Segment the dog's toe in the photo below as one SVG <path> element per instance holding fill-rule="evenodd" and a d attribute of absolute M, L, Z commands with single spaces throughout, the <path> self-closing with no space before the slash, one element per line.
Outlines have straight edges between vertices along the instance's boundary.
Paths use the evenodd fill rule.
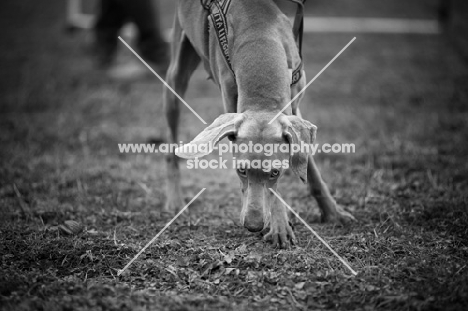
<path fill-rule="evenodd" d="M 287 249 L 291 248 L 292 245 L 296 245 L 297 241 L 292 229 L 288 224 L 283 230 L 277 230 L 280 228 L 277 228 L 271 227 L 269 232 L 264 236 L 264 240 L 271 240 L 272 246 L 275 248 Z"/>
<path fill-rule="evenodd" d="M 348 212 L 343 210 L 344 211 L 339 212 L 339 214 L 338 219 L 341 224 L 345 225 L 349 225 L 354 222 L 356 221 L 356 220 L 352 214 Z"/>
<path fill-rule="evenodd" d="M 349 225 L 356 221 L 356 220 L 352 214 L 346 211 L 340 206 L 336 206 L 336 211 L 335 213 L 326 215 L 322 215 L 322 222 L 328 222 L 335 223 L 343 225 Z"/>

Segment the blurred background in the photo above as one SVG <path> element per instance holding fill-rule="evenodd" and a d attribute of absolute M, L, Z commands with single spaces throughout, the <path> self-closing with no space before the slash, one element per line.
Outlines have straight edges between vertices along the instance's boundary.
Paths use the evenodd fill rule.
<path fill-rule="evenodd" d="M 391 188 L 402 182 L 405 187 L 414 178 L 425 185 L 429 171 L 436 181 L 456 189 L 466 187 L 467 165 L 467 89 L 468 85 L 467 60 L 467 5 L 465 1 L 417 0 L 376 1 L 372 0 L 339 1 L 309 0 L 306 4 L 305 30 L 303 51 L 307 77 L 311 79 L 355 35 L 358 40 L 307 90 L 302 106 L 303 115 L 319 127 L 318 142 L 348 142 L 356 144 L 357 153 L 353 155 L 317 155 L 322 170 L 336 195 L 354 210 L 372 190 L 369 181 L 376 169 L 382 169 L 392 180 Z M 117 42 L 116 53 L 111 66 L 104 68 L 96 61 L 94 25 L 101 6 L 99 0 L 82 0 L 37 2 L 23 0 L 2 2 L 1 19 L 0 123 L 1 129 L 1 182 L 7 194 L 13 181 L 30 190 L 33 184 L 45 184 L 39 194 L 45 200 L 74 201 L 76 197 L 51 196 L 51 184 L 69 179 L 96 182 L 93 178 L 95 174 L 108 176 L 110 183 L 115 184 L 114 178 L 130 178 L 130 184 L 142 182 L 152 190 L 150 194 L 137 191 L 129 197 L 141 203 L 126 205 L 124 209 L 160 207 L 164 198 L 163 157 L 159 155 L 124 155 L 118 153 L 117 142 L 159 142 L 164 139 L 166 127 L 161 100 L 162 85 L 121 42 Z M 219 92 L 201 66 L 195 73 L 186 96 L 188 102 L 209 123 L 223 111 Z M 230 172 L 222 175 L 227 179 L 219 179 L 219 173 L 191 172 L 184 181 L 190 192 L 199 178 L 216 187 L 237 188 L 237 184 L 232 185 Z M 169 41 L 175 3 L 169 0 L 159 0 L 156 20 L 165 38 Z M 204 125 L 189 111 L 182 107 L 181 140 L 191 140 Z M 112 67 L 124 66 L 129 63 L 137 64 L 146 74 L 145 78 L 136 80 L 114 79 L 109 73 Z M 128 24 L 119 33 L 138 51 L 137 28 Z M 97 186 L 92 188 L 107 194 L 121 191 Z M 298 193 L 291 196 L 303 197 L 307 192 L 294 181 Z M 222 190 L 218 195 L 225 196 L 230 194 Z"/>
<path fill-rule="evenodd" d="M 355 143 L 356 154 L 318 154 L 316 161 L 336 200 L 358 219 L 358 224 L 349 229 L 338 229 L 331 225 L 318 227 L 328 240 L 338 235 L 333 245 L 364 273 L 362 277 L 337 283 L 322 298 L 333 307 L 351 283 L 360 294 L 346 296 L 358 303 L 361 298 L 375 307 L 379 303 L 391 309 L 418 309 L 436 302 L 439 307 L 457 303 L 466 305 L 467 212 L 468 174 L 468 2 L 464 0 L 307 0 L 303 52 L 307 78 L 311 79 L 355 36 L 357 40 L 307 89 L 301 108 L 304 117 L 318 126 L 318 143 Z M 145 68 L 121 42 L 116 42 L 112 57 L 99 57 L 93 28 L 100 6 L 98 0 L 66 1 L 2 0 L 0 7 L 0 221 L 5 253 L 11 252 L 2 263 L 31 286 L 34 278 L 23 271 L 38 266 L 36 255 L 45 253 L 40 265 L 56 267 L 66 277 L 77 276 L 76 285 L 88 277 L 88 266 L 81 262 L 94 240 L 110 259 L 112 268 L 119 267 L 166 222 L 160 213 L 165 197 L 165 160 L 162 154 L 120 154 L 117 143 L 163 142 L 167 126 L 162 107 L 162 83 Z M 201 236 L 198 246 L 204 249 L 206 235 L 224 242 L 223 238 L 256 243 L 257 237 L 232 226 L 238 220 L 240 207 L 239 186 L 235 171 L 189 170 L 182 165 L 184 195 L 190 200 L 203 186 L 208 190 L 190 208 L 192 225 L 212 225 L 196 234 Z M 209 124 L 223 112 L 220 93 L 201 66 L 194 74 L 185 99 Z M 282 178 L 281 193 L 288 203 L 311 221 L 318 221 L 318 208 L 303 184 L 292 174 Z M 188 142 L 205 127 L 185 106 L 181 105 L 180 139 Z M 157 18 L 163 39 L 168 41 L 176 1 L 160 0 Z M 87 239 L 68 239 L 57 236 L 57 225 L 71 219 L 87 227 Z M 119 32 L 139 53 L 144 46 L 138 38 L 138 26 L 122 27 Z M 95 276 L 112 281 L 108 266 L 95 261 Z M 308 233 L 303 231 L 300 235 L 308 256 L 316 252 L 309 250 Z M 164 71 L 164 55 L 153 59 L 160 74 Z M 316 257 L 314 264 L 322 263 L 321 269 L 330 269 L 330 260 Z M 45 287 L 42 297 L 46 300 L 55 293 L 54 287 Z M 193 238 L 187 231 L 176 235 L 186 241 Z M 205 287 L 192 287 L 194 294 L 205 293 Z M 120 239 L 132 250 L 122 251 Z M 3 288 L 10 288 L 14 282 L 5 280 Z M 323 279 L 316 293 L 325 290 Z M 302 265 L 295 264 L 292 269 L 303 271 Z M 26 288 L 19 300 L 31 294 Z M 362 284 L 373 284 L 367 293 Z M 157 281 L 154 286 L 167 286 Z"/>

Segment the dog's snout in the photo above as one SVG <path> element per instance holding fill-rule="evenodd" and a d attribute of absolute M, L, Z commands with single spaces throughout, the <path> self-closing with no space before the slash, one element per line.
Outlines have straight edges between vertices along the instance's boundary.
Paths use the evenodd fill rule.
<path fill-rule="evenodd" d="M 248 212 L 247 212 L 244 219 L 244 227 L 250 231 L 251 232 L 258 232 L 262 230 L 264 226 L 263 217 L 261 212 L 257 210 L 252 210 Z"/>
<path fill-rule="evenodd" d="M 258 232 L 262 230 L 263 230 L 263 221 L 257 222 L 250 222 L 246 221 L 244 224 L 245 228 L 246 228 L 251 232 Z"/>

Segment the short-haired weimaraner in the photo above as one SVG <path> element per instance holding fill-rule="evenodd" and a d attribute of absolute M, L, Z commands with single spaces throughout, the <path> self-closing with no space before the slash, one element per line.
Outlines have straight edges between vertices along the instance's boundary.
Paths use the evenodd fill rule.
<path fill-rule="evenodd" d="M 225 137 L 237 144 L 250 142 L 262 144 L 314 143 L 316 126 L 301 117 L 299 107 L 300 97 L 269 125 L 269 121 L 307 84 L 303 70 L 299 78 L 290 74 L 301 65 L 300 47 L 293 29 L 295 24 L 287 14 L 291 9 L 290 4 L 295 8 L 301 0 L 179 0 L 174 22 L 171 62 L 166 77 L 167 82 L 181 97 L 185 93 L 190 77 L 201 61 L 211 77 L 218 85 L 221 91 L 225 112 L 195 138 L 190 144 L 211 143 L 215 144 Z M 269 189 L 276 190 L 279 178 L 285 173 L 283 168 L 269 170 L 239 167 L 237 171 L 242 187 L 242 201 L 241 224 L 250 231 L 257 232 L 270 226 L 265 238 L 271 239 L 275 247 L 287 248 L 297 241 L 288 219 L 287 210 Z M 312 156 L 304 151 L 292 154 L 276 153 L 270 159 L 288 160 L 290 167 L 302 181 L 307 183 L 321 210 L 322 221 L 345 223 L 354 220 L 353 216 L 336 204 L 320 174 Z M 179 148 L 176 153 L 169 155 L 167 169 L 167 193 L 166 210 L 173 210 L 184 205 L 180 184 L 180 175 L 177 156 L 188 158 L 199 157 L 205 154 L 184 153 L 184 148 Z M 164 93 L 164 105 L 170 131 L 170 143 L 178 143 L 179 100 L 165 88 Z M 267 158 L 264 154 L 250 153 L 234 153 L 237 159 Z"/>

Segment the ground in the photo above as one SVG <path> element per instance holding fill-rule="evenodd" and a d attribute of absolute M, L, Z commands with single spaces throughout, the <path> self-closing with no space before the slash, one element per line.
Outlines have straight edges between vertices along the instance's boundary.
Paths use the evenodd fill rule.
<path fill-rule="evenodd" d="M 445 35 L 357 35 L 357 40 L 306 92 L 302 107 L 304 117 L 318 126 L 318 143 L 355 143 L 357 153 L 342 155 L 318 154 L 316 160 L 338 203 L 354 214 L 358 222 L 346 227 L 319 223 L 317 206 L 302 183 L 290 173 L 280 185 L 281 194 L 358 273 L 355 277 L 299 222 L 294 227 L 299 244 L 290 250 L 278 250 L 238 225 L 240 199 L 238 178 L 233 171 L 182 170 L 185 198 L 190 199 L 202 188 L 208 188 L 196 201 L 120 278 L 115 275 L 173 216 L 161 212 L 165 197 L 164 156 L 152 154 L 119 154 L 117 143 L 142 142 L 164 138 L 166 129 L 161 100 L 162 84 L 155 78 L 132 84 L 110 82 L 94 67 L 89 52 L 89 32 L 67 33 L 64 29 L 64 1 L 4 1 L 0 15 L 1 36 L 0 107 L 0 255 L 0 308 L 7 310 L 127 310 L 274 310 L 279 309 L 414 310 L 463 310 L 468 303 L 468 216 L 467 212 L 468 166 L 468 67 Z M 353 34 L 306 34 L 304 50 L 307 76 L 312 77 L 348 42 Z M 222 111 L 219 92 L 200 67 L 195 74 L 186 100 L 210 123 Z M 205 127 L 189 110 L 183 108 L 180 137 L 186 142 Z M 421 9 L 413 17 L 426 18 L 435 13 L 435 2 L 414 1 Z M 72 219 L 85 228 L 80 234 L 69 235 L 59 226 Z M 387 9 L 399 17 L 409 17 L 400 0 L 400 6 Z M 355 10 L 353 16 L 383 15 L 378 12 Z M 122 46 L 120 61 L 133 58 Z M 326 14 L 333 8 L 316 6 Z"/>

